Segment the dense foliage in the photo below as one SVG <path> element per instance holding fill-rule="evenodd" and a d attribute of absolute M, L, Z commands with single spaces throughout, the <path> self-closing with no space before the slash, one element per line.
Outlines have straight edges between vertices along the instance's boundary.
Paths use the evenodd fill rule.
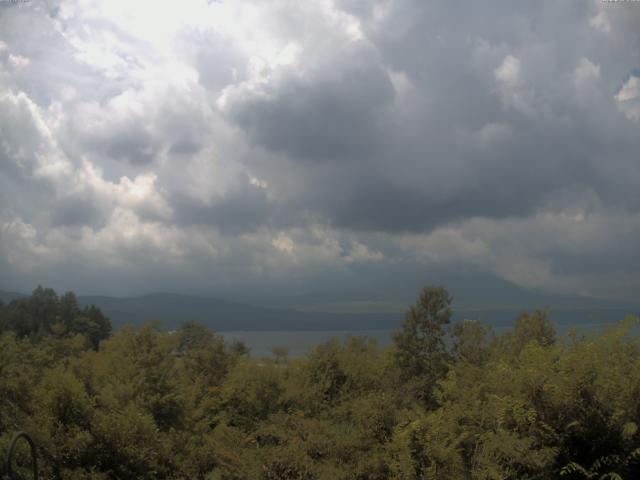
<path fill-rule="evenodd" d="M 367 338 L 351 338 L 342 343 L 335 340 L 320 345 L 303 358 L 289 359 L 287 349 L 274 348 L 274 359 L 251 359 L 241 344 L 230 345 L 201 325 L 188 322 L 177 332 L 164 332 L 152 324 L 139 329 L 125 328 L 111 335 L 108 321 L 97 308 L 79 308 L 72 293 L 59 297 L 52 291 L 38 288 L 31 297 L 0 308 L 0 452 L 5 451 L 12 433 L 20 428 L 31 432 L 39 448 L 44 478 L 65 479 L 361 479 L 467 479 L 640 478 L 640 343 L 632 331 L 638 320 L 630 317 L 598 336 L 557 338 L 546 311 L 521 315 L 511 332 L 496 337 L 488 326 L 472 321 L 449 325 L 452 299 L 443 288 L 426 287 L 388 349 L 382 349 Z"/>
<path fill-rule="evenodd" d="M 5 308 L 0 308 L 0 332 L 13 331 L 18 338 L 28 337 L 35 342 L 47 336 L 67 337 L 79 334 L 84 336 L 94 349 L 98 348 L 99 343 L 111 335 L 111 322 L 96 306 L 87 306 L 81 309 L 76 296 L 73 292 L 69 292 L 59 297 L 53 289 L 38 286 L 29 298 L 14 300 Z"/>

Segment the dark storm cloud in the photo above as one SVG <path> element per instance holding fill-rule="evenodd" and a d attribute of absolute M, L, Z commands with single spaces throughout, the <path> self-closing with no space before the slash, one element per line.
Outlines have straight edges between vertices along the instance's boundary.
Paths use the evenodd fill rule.
<path fill-rule="evenodd" d="M 145 130 L 143 126 L 137 125 L 131 125 L 130 127 L 102 139 L 96 142 L 91 142 L 93 147 L 100 151 L 107 156 L 117 160 L 126 161 L 136 165 L 142 165 L 147 164 L 152 161 L 157 153 L 157 147 L 153 144 L 154 140 L 150 133 Z"/>
<path fill-rule="evenodd" d="M 172 144 L 170 148 L 169 153 L 173 154 L 182 155 L 191 155 L 199 152 L 201 148 L 197 143 L 188 139 L 183 139 L 176 142 Z"/>
<path fill-rule="evenodd" d="M 269 225 L 270 208 L 264 190 L 247 183 L 239 186 L 220 199 L 213 199 L 209 204 L 178 194 L 171 201 L 175 214 L 176 223 L 180 225 L 205 225 L 215 227 L 225 234 L 234 235 L 253 231 L 262 226 Z"/>
<path fill-rule="evenodd" d="M 54 227 L 66 227 L 83 226 L 87 225 L 96 228 L 100 228 L 106 224 L 105 211 L 95 201 L 89 198 L 84 198 L 80 196 L 71 196 L 60 200 L 51 212 L 51 225 Z"/>
<path fill-rule="evenodd" d="M 292 163 L 316 159 L 339 164 L 303 171 L 301 181 L 306 188 L 296 196 L 296 203 L 325 214 L 339 228 L 391 231 L 427 231 L 437 226 L 476 216 L 499 218 L 530 215 L 548 203 L 548 198 L 567 184 L 595 190 L 607 204 L 639 210 L 640 194 L 634 184 L 640 174 L 636 156 L 640 148 L 639 126 L 621 115 L 613 98 L 629 68 L 629 56 L 611 55 L 617 33 L 610 40 L 592 26 L 598 8 L 577 2 L 543 7 L 498 3 L 467 5 L 462 13 L 454 4 L 401 1 L 391 3 L 382 23 L 368 22 L 367 13 L 357 2 L 338 2 L 345 10 L 364 17 L 364 32 L 377 55 L 363 55 L 355 65 L 352 60 L 324 66 L 337 81 L 325 82 L 320 75 L 304 83 L 293 74 L 271 86 L 266 95 L 242 98 L 231 104 L 232 117 L 256 144 L 287 155 Z M 389 79 L 395 73 L 405 75 L 409 91 L 390 108 L 386 108 L 394 98 Z M 518 71 L 509 72 L 509 55 Z M 366 166 L 352 166 L 366 157 Z"/>
<path fill-rule="evenodd" d="M 337 58 L 337 72 L 325 72 L 312 79 L 298 78 L 294 72 L 275 86 L 266 96 L 241 99 L 231 105 L 231 116 L 248 134 L 253 141 L 267 148 L 304 161 L 353 161 L 372 155 L 376 149 L 382 147 L 386 133 L 382 120 L 383 110 L 393 98 L 393 88 L 386 72 L 365 52 L 360 52 L 364 58 L 358 58 L 358 51 L 347 59 Z M 333 69 L 334 65 L 328 65 L 327 69 Z"/>

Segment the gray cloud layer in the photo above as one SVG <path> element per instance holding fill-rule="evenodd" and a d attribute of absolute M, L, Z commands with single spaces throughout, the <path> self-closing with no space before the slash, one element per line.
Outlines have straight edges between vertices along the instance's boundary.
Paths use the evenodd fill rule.
<path fill-rule="evenodd" d="M 0 269 L 0 288 L 25 289 L 38 282 L 108 293 L 170 289 L 208 291 L 271 283 L 285 286 L 305 283 L 310 291 L 329 287 L 334 278 L 358 284 L 374 272 L 389 272 L 388 284 L 406 286 L 417 270 L 450 272 L 466 269 L 549 292 L 635 298 L 640 287 L 637 245 L 640 234 L 640 9 L 635 3 L 569 2 L 528 5 L 497 2 L 460 6 L 451 2 L 338 0 L 246 2 L 189 2 L 165 6 L 84 0 L 60 5 L 53 2 L 0 5 Z"/>

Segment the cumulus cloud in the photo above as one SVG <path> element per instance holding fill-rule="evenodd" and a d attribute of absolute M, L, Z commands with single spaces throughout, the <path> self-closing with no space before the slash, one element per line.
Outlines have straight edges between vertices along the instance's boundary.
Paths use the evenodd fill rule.
<path fill-rule="evenodd" d="M 81 0 L 71 3 L 35 2 L 0 6 L 0 248 L 1 288 L 24 289 L 40 282 L 103 293 L 176 289 L 183 291 L 247 291 L 264 283 L 321 289 L 348 283 L 362 285 L 359 296 L 384 291 L 383 285 L 412 285 L 433 270 L 447 278 L 463 268 L 527 287 L 552 292 L 631 298 L 640 281 L 635 245 L 640 237 L 640 167 L 636 159 L 640 146 L 640 34 L 637 28 L 640 10 L 630 4 L 572 1 L 553 6 L 494 3 L 468 6 L 464 15 L 450 2 L 344 0 L 215 2 L 196 0 L 174 3 Z M 373 271 L 380 275 L 380 288 L 373 286 Z"/>
<path fill-rule="evenodd" d="M 638 121 L 640 118 L 640 76 L 631 75 L 615 96 L 620 108 L 629 119 Z"/>
<path fill-rule="evenodd" d="M 532 91 L 527 88 L 524 82 L 521 64 L 519 59 L 510 54 L 505 57 L 501 63 L 495 70 L 495 76 L 498 83 L 502 102 L 505 108 L 512 108 L 523 113 L 532 113 L 534 110 L 534 105 L 535 99 Z"/>

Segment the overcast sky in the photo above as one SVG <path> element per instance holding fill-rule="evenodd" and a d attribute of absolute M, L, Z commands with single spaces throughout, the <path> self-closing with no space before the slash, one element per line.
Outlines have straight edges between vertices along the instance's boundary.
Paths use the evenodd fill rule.
<path fill-rule="evenodd" d="M 447 282 L 459 275 L 500 279 L 522 287 L 555 293 L 634 299 L 640 291 L 640 3 L 587 1 L 539 2 L 464 2 L 412 0 L 137 1 L 123 0 L 51 2 L 0 0 L 0 289 L 29 291 L 39 283 L 80 292 L 124 295 L 163 290 L 200 293 L 271 291 L 351 289 L 362 299 L 386 287 L 392 292 L 441 275 Z"/>

